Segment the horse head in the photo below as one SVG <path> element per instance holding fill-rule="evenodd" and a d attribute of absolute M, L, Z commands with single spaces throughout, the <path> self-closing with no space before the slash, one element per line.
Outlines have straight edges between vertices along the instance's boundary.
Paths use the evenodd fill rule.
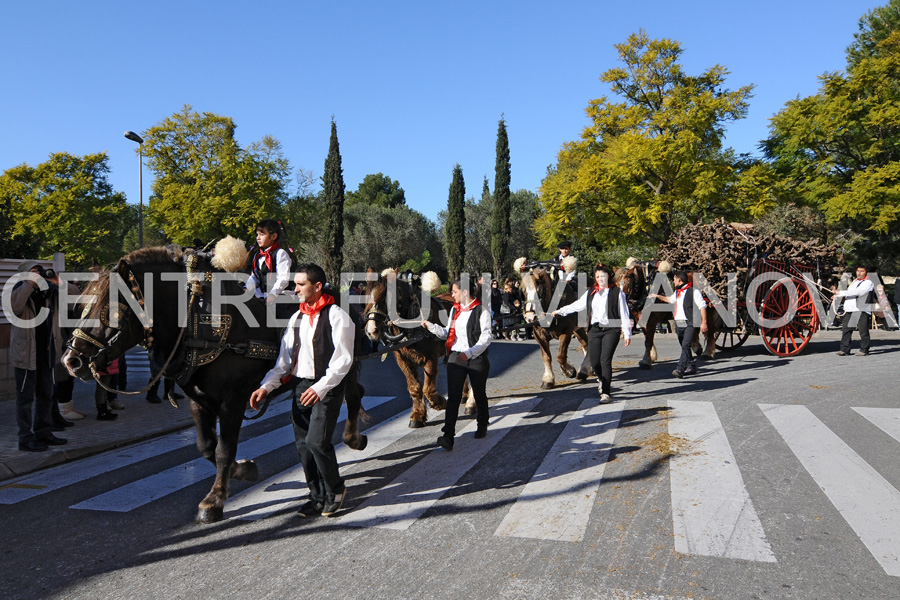
<path fill-rule="evenodd" d="M 546 313 L 553 292 L 551 276 L 551 271 L 555 270 L 556 263 L 550 262 L 534 262 L 528 263 L 524 256 L 515 261 L 514 266 L 515 271 L 519 274 L 522 280 L 522 286 L 525 290 L 525 300 L 523 310 L 523 317 L 527 323 L 531 323 L 542 318 Z"/>

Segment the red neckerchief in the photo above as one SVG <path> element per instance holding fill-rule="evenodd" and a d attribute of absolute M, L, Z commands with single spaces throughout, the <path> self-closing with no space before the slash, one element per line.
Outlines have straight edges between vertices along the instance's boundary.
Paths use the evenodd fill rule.
<path fill-rule="evenodd" d="M 260 250 L 257 256 L 257 263 L 261 256 L 265 259 L 265 263 L 270 273 L 273 272 L 273 257 L 277 251 L 280 247 L 280 243 L 276 242 L 270 246 L 266 249 L 260 249 Z"/>
<path fill-rule="evenodd" d="M 593 288 L 594 293 L 598 293 L 602 290 L 607 290 L 614 286 L 605 286 L 601 288 L 598 283 Z"/>
<path fill-rule="evenodd" d="M 856 281 L 858 282 L 862 282 L 867 280 L 867 278 L 863 278 L 861 279 L 857 278 Z"/>
<path fill-rule="evenodd" d="M 457 319 L 461 313 L 470 311 L 481 304 L 480 300 L 475 299 L 466 308 L 462 308 L 460 304 L 454 303 L 452 311 L 453 311 L 453 317 L 451 321 L 446 344 L 448 354 L 456 340 L 456 332 L 455 325 Z"/>
<path fill-rule="evenodd" d="M 335 301 L 334 297 L 328 294 L 322 294 L 318 300 L 312 305 L 302 301 L 299 305 L 299 311 L 310 316 L 310 323 L 312 324 L 314 317 L 325 307 L 336 302 Z"/>
<path fill-rule="evenodd" d="M 692 285 L 690 282 L 685 285 L 677 290 L 676 291 L 676 300 L 683 293 L 688 289 L 692 287 Z"/>

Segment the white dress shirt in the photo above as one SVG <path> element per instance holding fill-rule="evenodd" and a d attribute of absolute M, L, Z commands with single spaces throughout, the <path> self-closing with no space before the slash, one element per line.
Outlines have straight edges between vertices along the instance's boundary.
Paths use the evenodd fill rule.
<path fill-rule="evenodd" d="M 874 290 L 874 284 L 871 280 L 867 279 L 855 279 L 846 290 L 838 292 L 838 296 L 845 298 L 843 306 L 845 312 L 852 312 L 861 311 L 870 314 L 872 307 L 866 303 L 866 295 Z"/>
<path fill-rule="evenodd" d="M 685 313 L 684 306 L 685 294 L 692 290 L 693 296 L 694 306 L 699 310 L 708 306 L 699 289 L 692 287 L 686 289 L 683 293 L 679 294 L 677 292 L 671 296 L 666 297 L 667 302 L 675 304 L 674 321 L 693 321 L 692 317 L 689 319 Z"/>
<path fill-rule="evenodd" d="M 467 326 L 472 310 L 461 311 L 455 322 L 456 337 L 450 351 L 462 353 L 469 359 L 479 356 L 487 349 L 491 341 L 491 311 L 483 306 L 480 316 L 481 333 L 478 340 L 472 345 L 468 339 Z M 450 328 L 429 322 L 428 331 L 440 339 L 447 339 Z M 450 312 L 450 322 L 452 322 L 454 311 Z M 474 299 L 467 307 L 473 306 Z"/>
<path fill-rule="evenodd" d="M 296 364 L 291 374 L 298 378 L 315 379 L 315 372 L 312 339 L 322 312 L 311 317 L 298 311 L 291 318 L 282 340 L 276 364 L 264 377 L 261 386 L 271 393 L 281 385 L 281 379 L 291 371 L 295 340 L 299 328 L 299 350 Z M 342 381 L 349 371 L 353 361 L 355 330 L 350 316 L 337 304 L 329 309 L 329 321 L 331 326 L 334 351 L 323 377 L 311 387 L 321 399 Z"/>
<path fill-rule="evenodd" d="M 604 327 L 610 326 L 610 321 L 607 311 L 609 288 L 605 288 L 595 293 L 592 300 L 591 323 L 588 325 L 597 324 Z M 620 325 L 625 340 L 631 339 L 631 322 L 625 294 L 620 292 L 618 300 L 620 317 Z M 589 290 L 574 302 L 555 311 L 558 316 L 564 316 L 585 310 L 587 306 L 587 298 L 590 292 Z"/>
<path fill-rule="evenodd" d="M 254 291 L 255 298 L 264 298 L 269 294 L 279 295 L 283 293 L 290 283 L 291 277 L 291 258 L 283 248 L 279 248 L 276 252 L 275 257 L 275 277 L 270 290 L 267 294 L 261 291 L 259 287 L 259 283 L 256 278 L 255 271 L 251 272 L 246 284 L 246 288 Z M 261 268 L 265 261 L 263 256 L 257 257 L 257 268 Z"/>

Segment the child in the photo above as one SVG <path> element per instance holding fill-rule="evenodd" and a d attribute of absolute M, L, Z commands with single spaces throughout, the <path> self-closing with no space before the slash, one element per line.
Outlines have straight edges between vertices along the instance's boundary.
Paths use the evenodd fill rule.
<path fill-rule="evenodd" d="M 286 249 L 287 243 L 281 222 L 273 219 L 265 219 L 258 224 L 256 230 L 256 239 L 259 250 L 253 257 L 251 265 L 251 272 L 245 287 L 254 290 L 255 297 L 263 299 L 284 293 L 291 280 L 292 259 Z M 276 274 L 270 288 L 269 274 Z"/>

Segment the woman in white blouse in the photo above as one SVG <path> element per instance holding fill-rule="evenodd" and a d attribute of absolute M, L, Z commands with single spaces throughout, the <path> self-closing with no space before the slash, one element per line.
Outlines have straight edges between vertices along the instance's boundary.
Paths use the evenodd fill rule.
<path fill-rule="evenodd" d="M 600 403 L 607 403 L 611 401 L 612 359 L 619 342 L 620 334 L 624 337 L 624 346 L 630 345 L 631 329 L 630 315 L 625 296 L 613 282 L 613 272 L 607 267 L 598 263 L 594 270 L 595 285 L 574 302 L 553 312 L 553 316 L 563 316 L 587 310 L 588 352 L 590 363 L 599 380 Z"/>
<path fill-rule="evenodd" d="M 477 428 L 474 438 L 486 437 L 488 421 L 488 407 L 486 387 L 490 366 L 487 352 L 491 341 L 491 314 L 489 309 L 484 309 L 478 297 L 478 284 L 472 278 L 464 288 L 460 281 L 451 283 L 451 293 L 454 303 L 449 316 L 448 327 L 422 320 L 422 325 L 438 338 L 447 340 L 447 366 L 448 394 L 443 433 L 437 440 L 437 444 L 447 450 L 453 450 L 455 429 L 465 381 L 467 376 L 473 392 L 477 410 Z"/>

